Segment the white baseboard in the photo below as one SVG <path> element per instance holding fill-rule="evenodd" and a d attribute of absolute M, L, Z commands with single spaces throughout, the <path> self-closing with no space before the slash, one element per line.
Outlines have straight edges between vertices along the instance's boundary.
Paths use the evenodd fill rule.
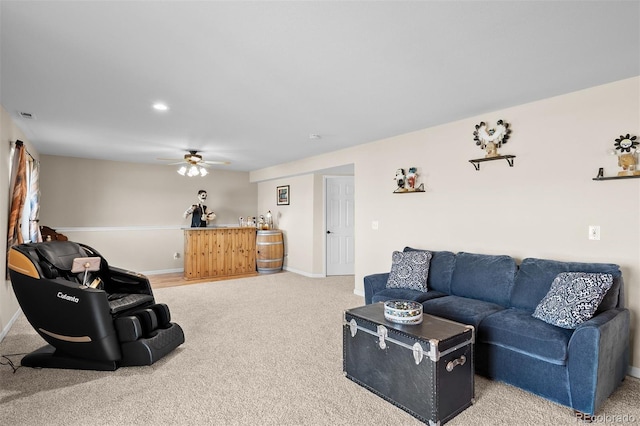
<path fill-rule="evenodd" d="M 327 277 L 323 274 L 313 274 L 306 272 L 298 270 L 285 266 L 284 265 L 283 270 L 301 275 L 312 278 L 324 278 Z"/>
<path fill-rule="evenodd" d="M 629 375 L 636 378 L 640 378 L 640 368 L 631 366 L 629 366 L 628 372 L 628 376 Z"/>
<path fill-rule="evenodd" d="M 357 289 L 354 289 L 354 294 L 362 297 L 365 297 L 364 293 L 365 292 Z"/>
<path fill-rule="evenodd" d="M 15 322 L 19 317 L 22 313 L 23 312 L 19 309 L 18 309 L 8 323 L 0 333 L 0 343 L 9 332 Z"/>

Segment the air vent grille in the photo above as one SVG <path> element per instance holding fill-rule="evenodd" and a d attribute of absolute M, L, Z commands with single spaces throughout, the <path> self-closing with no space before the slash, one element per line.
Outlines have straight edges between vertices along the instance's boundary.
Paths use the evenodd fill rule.
<path fill-rule="evenodd" d="M 29 119 L 34 119 L 36 118 L 34 114 L 26 112 L 22 112 L 23 111 L 19 112 L 19 114 L 22 118 Z"/>

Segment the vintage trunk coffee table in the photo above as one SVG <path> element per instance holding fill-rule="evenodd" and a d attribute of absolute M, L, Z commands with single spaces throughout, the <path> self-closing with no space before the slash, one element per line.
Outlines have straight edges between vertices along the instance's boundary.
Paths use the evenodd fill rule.
<path fill-rule="evenodd" d="M 431 425 L 443 424 L 471 405 L 474 397 L 474 378 L 473 357 L 474 327 L 425 314 L 421 324 L 413 325 L 396 324 L 385 319 L 383 302 L 345 310 L 343 330 L 343 369 L 348 378 L 392 403 L 422 421 Z"/>

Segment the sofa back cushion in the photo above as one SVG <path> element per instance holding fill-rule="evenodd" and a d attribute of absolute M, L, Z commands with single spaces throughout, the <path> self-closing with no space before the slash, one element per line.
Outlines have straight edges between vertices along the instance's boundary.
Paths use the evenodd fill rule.
<path fill-rule="evenodd" d="M 456 254 L 455 267 L 452 277 L 451 286 L 451 294 L 464 297 L 468 297 L 508 307 L 517 267 L 515 260 L 511 257 L 506 255 L 491 255 L 460 252 Z"/>
<path fill-rule="evenodd" d="M 445 251 L 431 251 L 432 257 L 430 262 L 429 271 L 427 278 L 427 284 L 428 290 L 434 290 L 448 294 L 451 294 L 451 280 L 456 261 L 456 257 L 453 252 Z M 404 251 L 422 251 L 420 250 L 405 246 Z"/>
<path fill-rule="evenodd" d="M 613 275 L 613 284 L 600 304 L 598 311 L 609 309 L 618 306 L 618 296 L 622 282 L 621 272 L 618 265 L 603 263 L 593 263 L 567 262 L 534 258 L 526 258 L 522 262 L 517 273 L 511 299 L 511 306 L 533 312 L 542 299 L 546 296 L 554 280 L 559 273 L 566 272 L 605 273 Z"/>

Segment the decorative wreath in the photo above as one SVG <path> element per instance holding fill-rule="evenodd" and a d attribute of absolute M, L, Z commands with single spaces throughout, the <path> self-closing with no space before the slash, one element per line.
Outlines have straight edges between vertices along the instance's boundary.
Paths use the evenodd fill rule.
<path fill-rule="evenodd" d="M 508 124 L 502 120 L 498 120 L 496 127 L 489 129 L 486 123 L 482 122 L 475 126 L 474 139 L 477 145 L 481 146 L 482 149 L 485 149 L 486 145 L 490 143 L 494 143 L 498 147 L 507 142 L 511 131 Z"/>
<path fill-rule="evenodd" d="M 622 153 L 625 152 L 631 153 L 631 150 L 635 148 L 640 142 L 636 141 L 637 137 L 635 136 L 630 137 L 630 134 L 626 134 L 626 136 L 620 135 L 619 139 L 615 139 L 614 147 L 618 150 Z"/>

